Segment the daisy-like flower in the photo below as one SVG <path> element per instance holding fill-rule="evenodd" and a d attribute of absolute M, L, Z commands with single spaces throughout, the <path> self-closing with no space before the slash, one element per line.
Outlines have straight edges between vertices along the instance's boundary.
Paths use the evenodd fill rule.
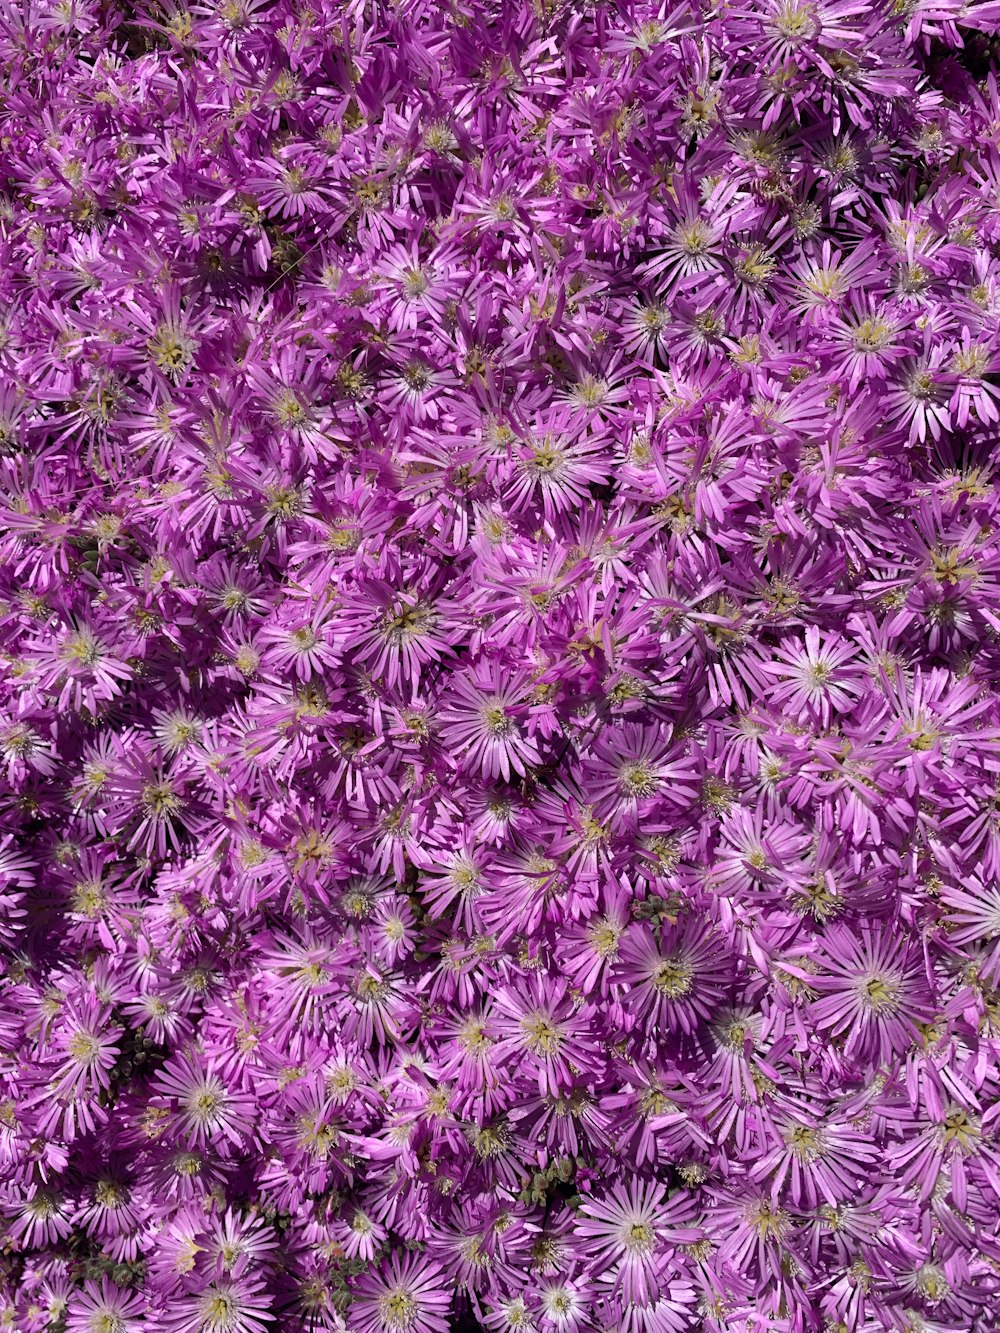
<path fill-rule="evenodd" d="M 451 1286 L 440 1266 L 416 1254 L 401 1256 L 397 1251 L 378 1273 L 370 1273 L 359 1281 L 350 1309 L 351 1333 L 447 1333 L 448 1324 L 447 1316 L 451 1302 Z"/>
<path fill-rule="evenodd" d="M 780 682 L 773 688 L 771 696 L 775 703 L 786 704 L 801 715 L 813 718 L 826 727 L 834 713 L 845 713 L 853 708 L 862 690 L 857 664 L 857 650 L 837 634 L 822 635 L 816 626 L 811 625 L 806 630 L 803 644 L 781 648 L 774 661 L 762 663 L 761 670 Z"/>
<path fill-rule="evenodd" d="M 764 1194 L 755 1191 L 739 1192 L 735 1189 L 726 1196 L 718 1197 L 712 1216 L 713 1229 L 718 1237 L 720 1259 L 732 1265 L 737 1272 L 754 1276 L 757 1280 L 780 1275 L 783 1265 L 798 1261 L 793 1244 L 794 1238 L 793 1217 L 787 1210 Z"/>
<path fill-rule="evenodd" d="M 677 177 L 674 190 L 676 202 L 671 228 L 660 251 L 643 269 L 645 277 L 657 280 L 654 286 L 664 301 L 668 301 L 676 288 L 718 271 L 725 226 L 713 214 L 715 210 L 706 208 L 697 185 L 688 172 Z"/>
<path fill-rule="evenodd" d="M 47 639 L 35 645 L 33 650 L 39 673 L 40 685 L 54 694 L 59 708 L 71 707 L 78 712 L 85 708 L 95 714 L 102 705 L 120 695 L 132 674 L 132 669 L 117 657 L 108 627 L 81 623 L 63 630 L 56 641 Z"/>
<path fill-rule="evenodd" d="M 120 323 L 133 338 L 138 330 L 146 335 L 144 350 L 148 363 L 167 381 L 173 383 L 183 382 L 199 351 L 201 343 L 198 317 L 189 309 L 183 308 L 181 291 L 176 284 L 169 284 L 162 293 L 159 311 L 151 310 L 133 300 L 126 300 L 118 317 Z"/>
<path fill-rule="evenodd" d="M 573 925 L 564 935 L 566 949 L 563 963 L 566 973 L 585 995 L 596 989 L 603 996 L 607 995 L 611 985 L 611 979 L 629 923 L 629 898 L 626 892 L 620 890 L 607 894 L 603 912 L 593 914 L 584 921 Z"/>
<path fill-rule="evenodd" d="M 878 1152 L 865 1134 L 832 1117 L 828 1118 L 816 1113 L 823 1100 L 819 1096 L 816 1103 L 793 1107 L 792 1114 L 777 1125 L 782 1140 L 754 1166 L 750 1176 L 756 1181 L 771 1180 L 772 1193 L 777 1200 L 787 1188 L 788 1197 L 797 1206 L 818 1207 L 823 1201 L 833 1209 L 846 1199 L 853 1198 L 877 1159 Z"/>
<path fill-rule="evenodd" d="M 793 271 L 795 299 L 790 309 L 814 322 L 820 321 L 831 311 L 835 311 L 850 293 L 860 292 L 879 282 L 880 272 L 875 246 L 868 241 L 846 256 L 824 240 L 818 254 L 803 256 Z"/>
<path fill-rule="evenodd" d="M 937 441 L 952 425 L 948 401 L 951 376 L 947 375 L 942 367 L 943 349 L 933 349 L 927 357 L 902 363 L 884 400 L 890 421 L 908 432 L 908 442 L 911 447 L 928 439 Z"/>
<path fill-rule="evenodd" d="M 84 1283 L 82 1290 L 74 1294 L 69 1304 L 66 1326 L 68 1333 L 139 1333 L 145 1321 L 147 1300 L 138 1292 L 117 1287 L 105 1275 L 99 1284 L 89 1280 Z"/>
<path fill-rule="evenodd" d="M 50 1088 L 56 1098 L 74 1097 L 85 1092 L 94 1093 L 107 1090 L 111 1084 L 109 1074 L 121 1049 L 117 1043 L 122 1034 L 122 1028 L 109 1025 L 110 1008 L 89 1005 L 75 1013 L 65 1013 L 56 1044 L 60 1059 L 60 1072 Z"/>
<path fill-rule="evenodd" d="M 457 1013 L 437 1027 L 445 1043 L 440 1047 L 441 1077 L 449 1080 L 456 1079 L 460 1094 L 472 1100 L 481 1099 L 487 1112 L 492 1112 L 494 1105 L 494 1093 L 503 1086 L 495 1061 L 498 1033 L 489 1010 L 477 1010 Z"/>
<path fill-rule="evenodd" d="M 484 1318 L 485 1326 L 493 1333 L 532 1333 L 536 1326 L 536 1314 L 523 1294 L 511 1297 L 498 1299 L 489 1309 Z"/>
<path fill-rule="evenodd" d="M 117 740 L 118 766 L 106 788 L 108 797 L 114 801 L 113 812 L 121 828 L 130 834 L 127 845 L 130 851 L 141 847 L 146 854 L 164 856 L 168 848 L 178 849 L 184 828 L 191 815 L 185 771 L 177 762 L 171 767 L 164 764 L 158 754 L 129 743 L 133 737 Z"/>
<path fill-rule="evenodd" d="M 390 965 L 398 962 L 413 952 L 415 945 L 415 917 L 410 901 L 400 894 L 384 897 L 378 902 L 371 928 L 373 939 L 372 947 L 378 957 Z"/>
<path fill-rule="evenodd" d="M 229 1145 L 236 1147 L 246 1142 L 254 1119 L 255 1102 L 251 1095 L 231 1089 L 210 1062 L 189 1055 L 176 1057 L 167 1063 L 156 1079 L 156 1088 L 165 1101 L 178 1137 L 189 1148 L 205 1148 L 210 1142 L 223 1150 Z"/>
<path fill-rule="evenodd" d="M 31 723 L 21 718 L 0 716 L 0 768 L 6 767 L 7 782 L 12 783 L 29 769 L 47 777 L 57 770 L 51 742 L 45 739 Z"/>
<path fill-rule="evenodd" d="M 556 982 L 547 988 L 534 977 L 527 987 L 515 989 L 504 987 L 496 995 L 496 1027 L 501 1039 L 497 1049 L 498 1057 L 513 1057 L 524 1062 L 536 1072 L 540 1094 L 558 1096 L 561 1089 L 571 1087 L 574 1081 L 573 1069 L 582 1070 L 594 1065 L 595 1042 L 589 1032 L 586 1012 L 575 1008 L 567 996 L 566 982 Z"/>
<path fill-rule="evenodd" d="M 950 924 L 949 941 L 959 947 L 982 942 L 985 948 L 980 967 L 984 980 L 994 986 L 1000 979 L 1000 886 L 993 882 L 985 882 L 970 874 L 961 885 L 946 883 L 940 890 L 940 901 L 948 910 L 945 918 Z"/>
<path fill-rule="evenodd" d="M 854 298 L 844 317 L 832 316 L 828 324 L 831 348 L 836 358 L 836 369 L 846 376 L 849 391 L 853 392 L 863 380 L 885 380 L 895 362 L 906 355 L 907 349 L 901 337 L 903 317 L 883 306 Z"/>
<path fill-rule="evenodd" d="M 223 623 L 229 626 L 264 615 L 269 604 L 262 594 L 265 588 L 258 575 L 252 570 L 225 559 L 219 559 L 210 563 L 200 574 L 199 583 L 208 591 L 210 603 L 215 613 L 221 616 Z"/>
<path fill-rule="evenodd" d="M 8 949 L 16 937 L 26 913 L 22 903 L 23 896 L 20 890 L 28 887 L 34 882 L 36 867 L 34 860 L 19 848 L 9 835 L 2 835 L 0 839 L 0 944 Z"/>
<path fill-rule="evenodd" d="M 356 630 L 347 637 L 344 646 L 348 654 L 355 654 L 372 681 L 394 686 L 402 680 L 416 685 L 423 669 L 430 663 L 439 661 L 446 656 L 451 635 L 444 609 L 430 592 L 423 592 L 401 577 L 399 586 L 383 580 L 362 585 L 352 609 Z"/>
<path fill-rule="evenodd" d="M 349 1209 L 342 1228 L 338 1228 L 337 1234 L 345 1253 L 351 1258 L 359 1257 L 371 1263 L 386 1238 L 385 1229 L 360 1207 Z"/>
<path fill-rule="evenodd" d="M 154 714 L 156 721 L 153 733 L 165 756 L 171 756 L 189 748 L 200 739 L 202 731 L 202 723 L 190 710 L 182 708 L 169 711 L 165 710 L 157 710 Z"/>
<path fill-rule="evenodd" d="M 821 969 L 810 984 L 821 994 L 810 1006 L 810 1021 L 842 1039 L 845 1058 L 878 1063 L 900 1057 L 919 1036 L 917 1024 L 926 1024 L 932 1016 L 933 995 L 921 965 L 920 951 L 904 937 L 900 938 L 879 927 L 864 927 L 858 935 L 842 924 L 828 929 L 824 954 L 816 959 Z"/>
<path fill-rule="evenodd" d="M 19 1188 L 14 1198 L 4 1198 L 4 1211 L 12 1218 L 8 1229 L 17 1249 L 39 1249 L 56 1244 L 72 1232 L 73 1226 L 70 1217 L 70 1205 L 60 1192 L 36 1183 L 26 1188 Z"/>
<path fill-rule="evenodd" d="M 588 790 L 594 799 L 594 809 L 599 818 L 609 818 L 623 828 L 633 827 L 655 801 L 683 807 L 697 795 L 696 765 L 681 746 L 672 742 L 672 730 L 669 726 L 645 727 L 636 723 L 628 723 L 618 729 L 606 731 L 592 747 Z"/>
<path fill-rule="evenodd" d="M 809 844 L 809 834 L 791 820 L 778 818 L 768 819 L 759 807 L 752 811 L 742 806 L 726 811 L 721 820 L 721 837 L 712 866 L 713 884 L 729 898 L 737 899 L 739 895 L 753 889 L 761 890 L 777 881 L 796 883 L 802 875 L 802 856 Z M 765 751 L 761 768 L 766 777 L 769 757 Z"/>
<path fill-rule="evenodd" d="M 540 498 L 543 517 L 550 522 L 558 514 L 580 506 L 589 497 L 589 485 L 605 483 L 608 473 L 605 459 L 606 443 L 599 435 L 580 434 L 575 437 L 563 432 L 547 430 L 540 434 L 531 436 L 515 450 L 514 476 L 503 498 L 513 514 L 521 514 Z"/>
<path fill-rule="evenodd" d="M 88 1198 L 84 1198 L 78 1221 L 99 1244 L 103 1250 L 119 1260 L 130 1260 L 136 1257 L 143 1239 L 143 1227 L 152 1212 L 151 1204 L 143 1196 L 135 1197 L 127 1172 L 121 1163 L 110 1163 L 92 1184 Z"/>
<path fill-rule="evenodd" d="M 623 322 L 623 348 L 632 355 L 643 356 L 651 360 L 655 354 L 663 355 L 666 345 L 665 332 L 670 323 L 670 313 L 666 307 L 653 299 L 636 299 L 628 305 Z"/>
<path fill-rule="evenodd" d="M 678 1031 L 691 1035 L 699 1024 L 710 1019 L 725 991 L 727 972 L 726 958 L 718 940 L 701 920 L 691 916 L 681 924 L 661 932 L 659 940 L 645 924 L 634 924 L 623 939 L 616 977 L 625 988 L 624 1002 L 655 1031 Z"/>
<path fill-rule="evenodd" d="M 318 154 L 298 152 L 294 156 L 287 154 L 283 160 L 261 162 L 262 179 L 256 183 L 261 204 L 272 215 L 281 218 L 301 217 L 307 210 L 323 212 L 325 203 L 319 183 L 323 164 Z"/>
<path fill-rule="evenodd" d="M 600 372 L 588 361 L 579 366 L 575 378 L 557 398 L 557 403 L 591 421 L 595 418 L 612 418 L 627 412 L 627 403 L 629 396 L 628 366 L 622 363 L 622 355 L 619 351 L 599 367 Z"/>
<path fill-rule="evenodd" d="M 267 1333 L 274 1318 L 270 1311 L 271 1300 L 260 1277 L 246 1274 L 238 1277 L 214 1278 L 199 1291 L 181 1296 L 172 1304 L 167 1325 L 171 1333 Z"/>
<path fill-rule="evenodd" d="M 476 902 L 487 889 L 486 877 L 489 858 L 484 849 L 471 842 L 450 853 L 437 863 L 426 868 L 424 880 L 424 899 L 428 907 L 437 915 L 449 911 L 453 920 L 458 927 L 472 934 L 479 924 Z"/>
<path fill-rule="evenodd" d="M 541 1318 L 540 1323 L 541 1328 L 554 1330 L 558 1333 L 574 1333 L 586 1324 L 590 1306 L 587 1285 L 578 1280 L 558 1278 L 541 1283 L 538 1294 Z"/>
<path fill-rule="evenodd" d="M 577 1231 L 583 1245 L 599 1264 L 613 1272 L 614 1291 L 630 1303 L 647 1306 L 656 1298 L 662 1286 L 671 1249 L 698 1240 L 699 1229 L 681 1225 L 695 1213 L 692 1202 L 684 1198 L 666 1199 L 666 1191 L 661 1184 L 633 1180 L 630 1185 L 617 1187 L 603 1199 L 588 1199 L 578 1215 Z"/>
<path fill-rule="evenodd" d="M 282 674 L 290 672 L 299 680 L 308 681 L 335 665 L 337 658 L 336 648 L 330 637 L 329 615 L 323 610 L 312 615 L 268 624 L 260 632 L 258 643 L 265 647 L 264 663 Z"/>
<path fill-rule="evenodd" d="M 986 424 L 996 422 L 1000 416 L 1000 390 L 993 381 L 1000 362 L 1000 354 L 990 342 L 977 340 L 969 328 L 964 328 L 962 334 L 961 342 L 952 355 L 948 368 L 957 381 L 949 403 L 949 409 L 952 419 L 959 429 L 964 429 L 972 419 Z"/>
<path fill-rule="evenodd" d="M 440 248 L 427 258 L 421 261 L 416 244 L 394 244 L 377 267 L 386 291 L 385 307 L 390 328 L 399 331 L 414 331 L 421 321 L 441 320 L 447 300 L 454 297 L 461 289 L 461 277 L 454 255 Z"/>
<path fill-rule="evenodd" d="M 422 355 L 413 355 L 399 362 L 396 368 L 384 377 L 381 388 L 386 404 L 395 406 L 396 410 L 410 417 L 414 423 L 436 422 L 441 414 L 440 393 L 455 382 L 456 376 L 448 370 L 436 368 Z"/>
<path fill-rule="evenodd" d="M 499 663 L 480 664 L 470 675 L 452 680 L 452 694 L 446 697 L 440 716 L 442 740 L 463 755 L 466 766 L 488 779 L 509 781 L 512 773 L 524 777 L 528 767 L 540 763 L 540 757 L 536 745 L 526 736 L 523 724 L 529 708 L 531 681 L 526 673 L 506 671 Z"/>
<path fill-rule="evenodd" d="M 262 1264 L 278 1244 L 273 1228 L 263 1217 L 250 1215 L 242 1217 L 234 1209 L 227 1209 L 224 1215 L 214 1217 L 210 1224 L 211 1239 L 205 1246 L 207 1252 L 215 1255 L 218 1268 L 225 1273 L 241 1273 L 251 1264 Z"/>

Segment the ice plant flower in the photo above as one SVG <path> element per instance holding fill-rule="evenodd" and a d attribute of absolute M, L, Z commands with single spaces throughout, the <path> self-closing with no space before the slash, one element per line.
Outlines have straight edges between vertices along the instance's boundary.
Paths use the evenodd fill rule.
<path fill-rule="evenodd" d="M 893 939 L 881 931 L 864 930 L 859 936 L 845 926 L 831 928 L 817 978 L 808 984 L 821 993 L 810 1009 L 813 1021 L 820 1027 L 844 1035 L 844 1055 L 859 1054 L 882 1063 L 902 1054 L 918 1034 L 917 1025 L 931 1019 L 933 996 L 922 968 L 920 954 L 904 940 Z"/>
<path fill-rule="evenodd" d="M 615 1286 L 627 1302 L 642 1306 L 651 1304 L 660 1293 L 666 1268 L 666 1262 L 672 1247 L 699 1239 L 698 1229 L 678 1227 L 676 1210 L 665 1201 L 663 1186 L 635 1181 L 627 1190 L 620 1188 L 603 1200 L 590 1200 L 584 1205 L 580 1230 L 581 1241 L 595 1251 L 601 1263 L 611 1268 L 615 1275 Z"/>
<path fill-rule="evenodd" d="M 485 1327 L 492 1333 L 970 1333 L 996 1326 L 1000 1224 L 1000 8 L 994 0 L 628 0 L 627 4 L 245 0 L 39 0 L 0 7 L 0 1328 L 77 1333 L 436 1333 Z"/>
<path fill-rule="evenodd" d="M 396 1255 L 385 1269 L 362 1280 L 352 1305 L 352 1319 L 359 1333 L 444 1333 L 447 1328 L 446 1314 L 450 1303 L 450 1293 L 442 1271 L 438 1265 L 427 1262 L 415 1254 L 404 1260 Z"/>
<path fill-rule="evenodd" d="M 523 672 L 509 673 L 495 663 L 470 677 L 453 679 L 451 695 L 440 712 L 442 739 L 465 755 L 465 762 L 487 779 L 510 780 L 512 773 L 524 777 L 527 766 L 539 762 L 539 754 L 534 744 L 524 733 L 524 722 L 530 697 L 530 681 Z"/>
<path fill-rule="evenodd" d="M 79 1294 L 71 1300 L 66 1327 L 76 1333 L 106 1333 L 108 1329 L 119 1333 L 137 1333 L 142 1328 L 147 1304 L 140 1294 L 118 1288 L 105 1276 L 99 1284 L 88 1280 Z"/>

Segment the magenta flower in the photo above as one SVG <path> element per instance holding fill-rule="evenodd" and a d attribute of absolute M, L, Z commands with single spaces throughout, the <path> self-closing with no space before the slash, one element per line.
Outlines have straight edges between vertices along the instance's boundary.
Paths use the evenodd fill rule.
<path fill-rule="evenodd" d="M 685 805 L 694 798 L 696 771 L 694 763 L 672 739 L 670 728 L 643 729 L 639 724 L 629 723 L 617 735 L 600 738 L 593 747 L 593 768 L 588 785 L 598 813 L 631 826 L 638 820 L 641 811 L 650 812 L 654 802 L 677 806 Z"/>
<path fill-rule="evenodd" d="M 508 673 L 495 663 L 480 668 L 470 677 L 453 681 L 453 692 L 442 711 L 442 739 L 465 755 L 466 763 L 488 780 L 502 779 L 508 781 L 513 773 L 523 777 L 528 766 L 539 763 L 539 754 L 533 743 L 524 735 L 523 726 L 530 694 L 530 679 L 523 673 Z"/>
<path fill-rule="evenodd" d="M 583 1210 L 579 1231 L 583 1243 L 592 1250 L 597 1261 L 613 1271 L 615 1288 L 630 1304 L 650 1306 L 660 1293 L 671 1247 L 698 1240 L 698 1229 L 676 1225 L 694 1211 L 682 1200 L 665 1201 L 663 1186 L 634 1183 L 630 1188 L 617 1190 L 604 1199 L 588 1201 Z"/>
<path fill-rule="evenodd" d="M 117 645 L 106 624 L 99 621 L 94 626 L 86 623 L 66 626 L 58 638 L 47 638 L 34 646 L 34 653 L 41 688 L 51 695 L 59 708 L 72 707 L 78 711 L 84 708 L 95 714 L 102 705 L 120 695 L 125 681 L 132 675 L 131 667 L 118 658 Z"/>
<path fill-rule="evenodd" d="M 771 693 L 775 703 L 799 712 L 816 714 L 825 725 L 833 713 L 849 712 L 861 690 L 850 666 L 855 654 L 851 646 L 835 636 L 823 640 L 817 627 L 811 626 L 806 631 L 804 645 L 791 647 L 781 653 L 778 659 L 764 669 L 783 682 Z"/>
<path fill-rule="evenodd" d="M 214 1333 L 225 1329 L 227 1333 L 265 1333 L 274 1318 L 269 1309 L 271 1301 L 261 1289 L 260 1282 L 245 1277 L 233 1279 L 214 1278 L 200 1290 L 185 1295 L 175 1305 L 168 1316 L 168 1327 L 175 1333 Z"/>
<path fill-rule="evenodd" d="M 630 0 L 624 4 L 38 0 L 0 6 L 0 1229 L 0 1326 L 29 1332 L 448 1333 L 986 1332 L 1000 1297 L 1000 55 L 996 1 Z"/>
<path fill-rule="evenodd" d="M 655 1030 L 693 1032 L 712 1015 L 725 991 L 727 969 L 719 940 L 693 917 L 682 926 L 661 931 L 659 941 L 646 925 L 634 925 L 622 941 L 618 978 L 624 989 L 624 1003 Z"/>
<path fill-rule="evenodd" d="M 397 1255 L 380 1271 L 365 1277 L 359 1285 L 351 1307 L 352 1325 L 361 1333 L 445 1333 L 447 1326 L 446 1314 L 450 1303 L 450 1290 L 440 1267 L 415 1255 L 403 1260 Z"/>
<path fill-rule="evenodd" d="M 812 985 L 822 994 L 811 1007 L 811 1018 L 820 1028 L 829 1029 L 844 1038 L 844 1055 L 884 1062 L 903 1053 L 917 1034 L 917 1024 L 930 1021 L 933 998 L 918 952 L 904 940 L 894 939 L 881 931 L 865 930 L 858 936 L 844 926 L 829 931 L 820 971 Z"/>
<path fill-rule="evenodd" d="M 227 1144 L 239 1145 L 250 1132 L 253 1114 L 253 1099 L 244 1093 L 229 1088 L 221 1076 L 199 1059 L 190 1056 L 177 1058 L 165 1067 L 158 1079 L 157 1086 L 162 1096 L 167 1099 L 175 1132 L 179 1140 L 190 1147 L 203 1147 L 210 1142 L 216 1143 L 224 1150 Z"/>
<path fill-rule="evenodd" d="M 567 996 L 565 982 L 546 989 L 535 978 L 526 988 L 501 990 L 495 997 L 498 1014 L 496 1024 L 501 1041 L 497 1054 L 514 1059 L 536 1073 L 540 1092 L 554 1095 L 572 1083 L 571 1069 L 594 1067 L 594 1042 L 589 1032 L 586 1013 L 575 1010 Z"/>
<path fill-rule="evenodd" d="M 118 1288 L 104 1276 L 99 1284 L 87 1281 L 83 1289 L 71 1302 L 66 1327 L 74 1333 L 95 1333 L 112 1328 L 124 1333 L 138 1333 L 145 1321 L 146 1303 L 140 1294 Z"/>

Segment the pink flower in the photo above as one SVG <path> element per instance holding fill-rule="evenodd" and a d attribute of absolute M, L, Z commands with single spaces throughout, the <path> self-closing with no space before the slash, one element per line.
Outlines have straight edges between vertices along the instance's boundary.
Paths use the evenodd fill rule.
<path fill-rule="evenodd" d="M 471 675 L 454 680 L 451 695 L 446 697 L 441 714 L 443 740 L 464 755 L 467 766 L 488 779 L 509 781 L 512 773 L 524 777 L 528 766 L 540 762 L 538 750 L 524 734 L 523 726 L 530 696 L 530 679 L 525 672 L 506 672 L 498 663 L 482 664 Z"/>
<path fill-rule="evenodd" d="M 621 1294 L 628 1303 L 650 1306 L 659 1294 L 672 1248 L 699 1239 L 699 1229 L 679 1225 L 693 1216 L 694 1210 L 689 1200 L 677 1198 L 666 1201 L 663 1186 L 633 1182 L 629 1188 L 619 1187 L 602 1200 L 588 1200 L 581 1211 L 578 1232 L 584 1245 L 602 1266 L 612 1271 L 615 1292 Z"/>
<path fill-rule="evenodd" d="M 446 1333 L 448 1325 L 446 1316 L 450 1303 L 450 1290 L 440 1267 L 417 1255 L 402 1258 L 397 1254 L 376 1273 L 371 1273 L 360 1281 L 351 1306 L 352 1326 L 360 1333 L 398 1333 L 402 1329 L 408 1333 Z"/>
<path fill-rule="evenodd" d="M 822 636 L 816 625 L 806 628 L 803 644 L 781 649 L 775 660 L 761 669 L 782 682 L 772 692 L 773 703 L 787 705 L 802 715 L 816 718 L 823 726 L 828 725 L 833 713 L 850 712 L 862 690 L 854 667 L 856 653 L 852 646 L 837 635 Z"/>
<path fill-rule="evenodd" d="M 105 1328 L 113 1328 L 123 1333 L 138 1333 L 145 1321 L 147 1303 L 140 1294 L 117 1287 L 104 1276 L 99 1284 L 87 1280 L 81 1292 L 71 1301 L 66 1328 L 74 1333 L 94 1333 Z"/>
<path fill-rule="evenodd" d="M 181 1143 L 191 1147 L 203 1147 L 209 1143 L 217 1145 L 224 1156 L 228 1146 L 236 1147 L 244 1143 L 250 1134 L 254 1115 L 254 1099 L 245 1092 L 232 1089 L 210 1064 L 194 1056 L 181 1056 L 169 1062 L 158 1076 L 156 1086 L 170 1112 L 172 1130 Z"/>
<path fill-rule="evenodd" d="M 932 1012 L 933 994 L 921 963 L 919 949 L 904 938 L 894 938 L 882 929 L 865 927 L 858 935 L 842 925 L 827 932 L 826 949 L 819 961 L 821 970 L 812 984 L 822 996 L 811 1005 L 810 1017 L 818 1026 L 844 1038 L 844 1056 L 878 1063 L 900 1056 L 918 1035 L 917 1023 L 928 1023 Z"/>

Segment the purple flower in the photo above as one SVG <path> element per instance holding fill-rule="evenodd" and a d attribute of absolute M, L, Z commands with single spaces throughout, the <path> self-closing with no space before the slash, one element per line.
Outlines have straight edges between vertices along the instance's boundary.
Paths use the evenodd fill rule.
<path fill-rule="evenodd" d="M 883 1062 L 905 1049 L 917 1033 L 917 1024 L 928 1022 L 932 1013 L 932 993 L 922 969 L 919 952 L 912 944 L 878 931 L 866 930 L 859 936 L 843 926 L 827 933 L 827 951 L 820 962 L 822 970 L 812 984 L 821 994 L 810 1009 L 815 1024 L 844 1037 L 844 1054 Z"/>
<path fill-rule="evenodd" d="M 352 1320 L 359 1333 L 444 1333 L 447 1328 L 446 1314 L 450 1303 L 450 1293 L 440 1267 L 412 1254 L 407 1260 L 396 1256 L 386 1268 L 363 1279 L 352 1304 Z"/>
<path fill-rule="evenodd" d="M 694 1211 L 681 1200 L 665 1201 L 662 1186 L 635 1182 L 627 1190 L 620 1188 L 601 1201 L 589 1200 L 584 1207 L 578 1233 L 600 1263 L 613 1271 L 615 1288 L 630 1304 L 650 1306 L 659 1295 L 671 1246 L 698 1240 L 699 1230 L 676 1225 Z"/>
<path fill-rule="evenodd" d="M 99 1284 L 87 1281 L 82 1291 L 71 1301 L 66 1327 L 74 1333 L 96 1333 L 100 1330 L 114 1328 L 123 1333 L 136 1333 L 143 1326 L 147 1303 L 139 1294 L 118 1288 L 104 1276 Z"/>
<path fill-rule="evenodd" d="M 162 1096 L 167 1099 L 175 1135 L 186 1147 L 203 1147 L 210 1142 L 218 1144 L 224 1149 L 227 1144 L 237 1145 L 243 1141 L 250 1130 L 253 1112 L 253 1100 L 241 1091 L 232 1089 L 212 1067 L 196 1057 L 187 1056 L 177 1058 L 165 1067 L 158 1079 L 157 1086 Z"/>
<path fill-rule="evenodd" d="M 471 678 L 459 678 L 453 682 L 453 692 L 441 714 L 443 741 L 465 755 L 467 763 L 485 778 L 509 781 L 512 773 L 524 777 L 527 765 L 539 763 L 539 752 L 523 733 L 521 721 L 525 716 L 530 682 L 525 673 L 511 674 L 495 664 L 481 666 Z"/>
<path fill-rule="evenodd" d="M 857 0 L 629 0 L 621 5 L 77 1 L 0 6 L 0 1235 L 0 1325 L 200 1333 L 438 1333 L 467 1324 L 500 1333 L 978 1330 L 1000 1301 L 1000 451 L 1000 61 L 995 0 L 873 5 Z"/>

